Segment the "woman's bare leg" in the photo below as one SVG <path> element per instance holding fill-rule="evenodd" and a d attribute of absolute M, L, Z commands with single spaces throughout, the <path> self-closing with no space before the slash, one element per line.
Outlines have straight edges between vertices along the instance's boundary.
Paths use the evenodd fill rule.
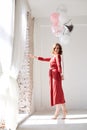
<path fill-rule="evenodd" d="M 66 117 L 67 112 L 65 103 L 63 104 L 61 104 L 63 115 L 63 119 L 67 118 Z"/>
<path fill-rule="evenodd" d="M 57 118 L 59 114 L 60 108 L 60 104 L 57 104 L 56 107 L 55 114 L 54 112 L 54 117 L 51 119 L 57 119 Z"/>

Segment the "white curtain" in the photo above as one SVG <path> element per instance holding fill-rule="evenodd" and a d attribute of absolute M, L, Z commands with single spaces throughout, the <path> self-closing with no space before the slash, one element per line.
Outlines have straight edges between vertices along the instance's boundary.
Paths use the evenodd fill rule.
<path fill-rule="evenodd" d="M 31 114 L 32 110 L 32 99 L 33 83 L 33 60 L 29 59 L 28 54 L 29 56 L 29 53 L 33 54 L 33 32 L 34 24 L 34 20 L 31 16 L 30 12 L 28 12 L 25 14 L 24 15 L 23 19 L 25 19 L 27 24 L 26 31 L 26 39 L 25 52 L 24 57 L 25 57 L 23 61 L 22 66 L 19 73 L 18 77 L 19 91 L 19 109 L 20 113 L 26 113 Z"/>
<path fill-rule="evenodd" d="M 14 38 L 14 31 L 16 32 L 17 28 L 15 25 L 15 31 L 14 28 L 14 16 L 15 0 L 0 0 L 0 120 L 5 120 L 5 124 L 7 129 L 10 129 L 15 130 L 17 126 L 17 122 L 18 106 L 18 85 L 17 80 L 16 80 L 18 75 L 19 69 L 21 65 L 23 59 L 24 51 L 24 43 L 22 42 L 18 42 L 16 41 L 17 37 L 16 34 Z M 14 42 L 13 40 L 14 39 Z"/>

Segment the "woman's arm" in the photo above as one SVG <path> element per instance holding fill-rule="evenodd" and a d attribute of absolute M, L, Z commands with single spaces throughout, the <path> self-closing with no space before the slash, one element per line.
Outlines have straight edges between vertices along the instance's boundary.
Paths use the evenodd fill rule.
<path fill-rule="evenodd" d="M 61 56 L 57 54 L 56 57 L 56 61 L 59 74 L 60 73 L 62 73 L 61 60 Z"/>
<path fill-rule="evenodd" d="M 42 61 L 46 61 L 49 62 L 51 58 L 48 58 L 38 57 L 38 60 Z"/>
<path fill-rule="evenodd" d="M 62 81 L 64 78 L 64 77 L 62 73 L 62 69 L 61 60 L 61 55 L 56 55 L 56 61 L 58 69 L 58 71 L 61 75 Z"/>
<path fill-rule="evenodd" d="M 38 57 L 31 54 L 29 54 L 29 57 L 34 59 L 34 58 L 38 59 Z"/>
<path fill-rule="evenodd" d="M 38 57 L 31 54 L 29 54 L 29 57 L 34 59 L 35 58 L 38 60 L 42 61 L 46 61 L 49 62 L 51 58 L 48 58 Z"/>

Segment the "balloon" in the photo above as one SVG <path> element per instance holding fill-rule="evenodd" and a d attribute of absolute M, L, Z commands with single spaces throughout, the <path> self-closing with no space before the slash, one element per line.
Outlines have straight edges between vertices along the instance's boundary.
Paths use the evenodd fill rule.
<path fill-rule="evenodd" d="M 63 4 L 62 4 L 58 6 L 57 11 L 59 13 L 67 13 L 67 9 L 65 5 Z"/>
<path fill-rule="evenodd" d="M 52 32 L 60 32 L 61 30 L 62 29 L 58 26 L 52 26 Z"/>
<path fill-rule="evenodd" d="M 52 31 L 57 38 L 62 31 L 63 31 L 63 27 L 59 25 L 60 26 L 54 26 L 54 25 L 51 27 Z"/>
<path fill-rule="evenodd" d="M 58 41 L 59 40 L 61 44 L 68 44 L 70 41 L 70 32 L 72 32 L 74 26 L 72 25 L 71 20 L 68 16 L 67 14 L 67 10 L 65 6 L 66 5 L 60 5 L 57 9 L 56 11 L 58 11 L 53 13 L 50 15 L 50 18 L 52 25 L 51 29 L 53 34 L 57 37 L 58 37 Z"/>
<path fill-rule="evenodd" d="M 61 24 L 65 24 L 68 20 L 69 19 L 67 15 L 65 14 L 60 14 L 59 19 L 59 23 Z"/>
<path fill-rule="evenodd" d="M 51 22 L 55 25 L 59 25 L 58 24 L 59 19 L 58 21 L 59 18 L 59 14 L 55 12 L 51 14 L 50 18 Z"/>
<path fill-rule="evenodd" d="M 64 25 L 63 34 L 64 35 L 68 35 L 69 33 L 69 31 L 67 27 L 65 26 Z"/>
<path fill-rule="evenodd" d="M 55 36 L 59 38 L 61 37 L 62 33 L 61 32 L 57 32 L 56 34 L 55 32 Z"/>
<path fill-rule="evenodd" d="M 61 35 L 59 38 L 60 43 L 64 44 L 68 44 L 70 41 L 70 35 Z"/>
<path fill-rule="evenodd" d="M 69 31 L 70 32 L 72 32 L 74 26 L 72 24 L 70 25 L 65 25 Z"/>

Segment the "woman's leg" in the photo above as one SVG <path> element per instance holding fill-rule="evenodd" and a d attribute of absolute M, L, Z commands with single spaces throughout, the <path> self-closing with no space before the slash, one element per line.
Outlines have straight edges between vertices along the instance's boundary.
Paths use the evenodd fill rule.
<path fill-rule="evenodd" d="M 60 104 L 57 104 L 56 107 L 55 114 L 54 112 L 54 117 L 51 119 L 57 119 L 57 118 L 59 114 L 60 108 Z"/>
<path fill-rule="evenodd" d="M 61 104 L 63 115 L 63 119 L 67 118 L 66 117 L 67 112 L 65 103 L 63 104 Z"/>

